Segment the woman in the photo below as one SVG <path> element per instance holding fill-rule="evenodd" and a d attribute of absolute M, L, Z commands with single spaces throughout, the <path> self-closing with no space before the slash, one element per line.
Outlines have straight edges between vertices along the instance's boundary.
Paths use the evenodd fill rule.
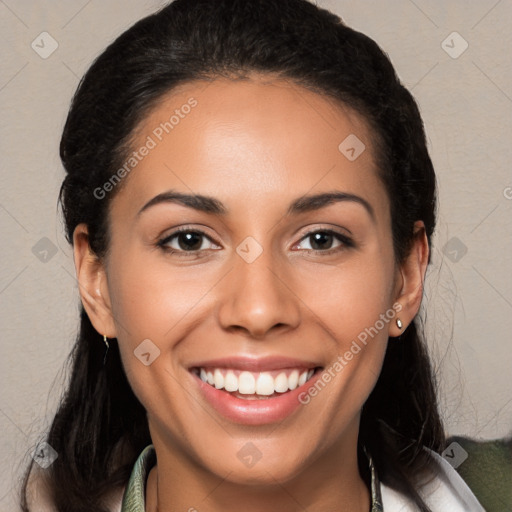
<path fill-rule="evenodd" d="M 435 178 L 418 109 L 409 92 L 400 84 L 387 57 L 371 39 L 345 26 L 336 16 L 304 0 L 177 0 L 154 15 L 140 21 L 114 41 L 89 69 L 74 97 L 61 142 L 61 156 L 67 175 L 60 191 L 68 239 L 72 243 L 83 311 L 69 386 L 46 441 L 59 456 L 43 471 L 34 471 L 22 500 L 24 510 L 35 510 L 44 500 L 57 511 L 94 511 L 243 510 L 438 511 L 483 509 L 462 480 L 439 455 L 445 442 L 428 355 L 416 326 L 435 223 Z"/>

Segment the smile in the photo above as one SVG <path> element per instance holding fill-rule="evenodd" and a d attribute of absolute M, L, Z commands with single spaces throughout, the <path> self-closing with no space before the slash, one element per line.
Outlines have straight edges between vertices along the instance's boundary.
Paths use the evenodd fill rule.
<path fill-rule="evenodd" d="M 282 394 L 296 389 L 310 380 L 315 372 L 313 368 L 293 368 L 269 371 L 259 372 L 242 371 L 237 369 L 225 368 L 211 368 L 200 367 L 192 370 L 202 381 L 219 390 L 223 390 L 243 399 L 263 399 L 272 397 L 279 393 Z"/>
<path fill-rule="evenodd" d="M 226 420 L 243 425 L 263 425 L 282 421 L 291 415 L 302 406 L 299 396 L 321 376 L 323 368 L 318 360 L 300 359 L 277 355 L 255 357 L 240 355 L 194 362 L 188 369 L 197 387 L 198 395 L 209 407 Z"/>

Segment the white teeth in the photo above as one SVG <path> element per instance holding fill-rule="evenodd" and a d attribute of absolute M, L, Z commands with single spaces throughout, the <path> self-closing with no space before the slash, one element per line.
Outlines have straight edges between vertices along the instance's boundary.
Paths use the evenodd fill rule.
<path fill-rule="evenodd" d="M 294 390 L 297 386 L 298 385 L 298 381 L 299 375 L 298 370 L 294 370 L 290 375 L 288 378 L 288 385 L 290 390 Z"/>
<path fill-rule="evenodd" d="M 274 383 L 275 391 L 278 392 L 282 393 L 288 391 L 288 378 L 284 372 L 282 372 L 274 379 Z"/>
<path fill-rule="evenodd" d="M 219 369 L 215 369 L 213 377 L 214 377 L 214 384 L 217 389 L 223 388 L 224 386 L 224 377 L 220 370 Z"/>
<path fill-rule="evenodd" d="M 250 395 L 269 396 L 275 393 L 284 393 L 290 390 L 293 390 L 307 382 L 314 375 L 314 369 L 304 370 L 299 373 L 298 369 L 283 371 L 278 373 L 274 378 L 270 372 L 256 372 L 229 370 L 217 368 L 206 371 L 204 368 L 200 368 L 199 373 L 201 380 L 213 386 L 217 389 L 223 389 L 228 392 L 238 392 L 244 395 Z"/>
<path fill-rule="evenodd" d="M 270 374 L 265 372 L 260 374 L 256 383 L 256 393 L 260 395 L 271 395 L 275 392 L 274 385 L 274 380 Z"/>
<path fill-rule="evenodd" d="M 225 378 L 224 385 L 225 390 L 229 392 L 233 392 L 238 390 L 238 379 L 232 371 L 228 371 Z"/>
<path fill-rule="evenodd" d="M 255 394 L 255 377 L 249 372 L 245 371 L 240 374 L 238 379 L 239 381 L 238 388 L 238 392 L 242 394 Z"/>

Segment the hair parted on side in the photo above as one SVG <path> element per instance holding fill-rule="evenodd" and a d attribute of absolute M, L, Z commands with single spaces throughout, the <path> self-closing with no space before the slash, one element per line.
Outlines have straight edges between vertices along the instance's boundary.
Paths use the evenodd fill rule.
<path fill-rule="evenodd" d="M 75 227 L 80 223 L 88 224 L 90 246 L 100 259 L 109 252 L 108 208 L 116 189 L 100 200 L 92 192 L 107 181 L 126 158 L 136 129 L 164 95 L 179 85 L 195 80 L 211 80 L 218 76 L 243 78 L 254 72 L 273 75 L 312 90 L 350 108 L 361 115 L 371 129 L 378 158 L 376 164 L 390 199 L 393 243 L 397 262 L 404 261 L 413 240 L 415 220 L 423 220 L 430 247 L 436 220 L 436 181 L 422 122 L 415 100 L 400 82 L 387 55 L 370 38 L 346 26 L 340 18 L 306 0 L 175 0 L 154 14 L 139 21 L 113 41 L 88 69 L 73 98 L 60 143 L 60 154 L 66 173 L 60 193 L 67 238 L 71 244 Z M 102 337 L 94 328 L 82 306 L 79 332 L 69 360 L 72 374 L 46 440 L 59 455 L 45 473 L 45 481 L 57 512 L 107 512 L 106 498 L 113 489 L 125 487 L 137 456 L 151 442 L 145 410 L 131 389 L 123 369 L 117 345 L 112 339 L 105 366 Z M 423 512 L 429 510 L 418 494 L 415 479 L 430 460 L 423 446 L 439 452 L 444 448 L 444 433 L 438 409 L 435 382 L 427 350 L 415 320 L 402 334 L 399 341 L 389 342 L 381 374 L 362 411 L 360 430 L 360 472 L 365 473 L 363 445 L 371 455 L 382 482 L 411 497 Z M 26 473 L 21 498 L 23 511 L 28 512 L 26 492 L 33 461 Z"/>

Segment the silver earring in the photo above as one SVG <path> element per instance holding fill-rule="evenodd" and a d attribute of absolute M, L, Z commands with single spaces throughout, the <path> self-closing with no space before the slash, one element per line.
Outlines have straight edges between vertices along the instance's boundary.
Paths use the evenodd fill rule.
<path fill-rule="evenodd" d="M 103 335 L 103 340 L 106 346 L 106 350 L 105 352 L 103 364 L 105 365 L 106 361 L 107 354 L 109 349 L 109 344 L 105 335 Z"/>
<path fill-rule="evenodd" d="M 403 325 L 401 320 L 398 317 L 396 320 L 396 324 L 399 329 L 402 329 Z"/>

